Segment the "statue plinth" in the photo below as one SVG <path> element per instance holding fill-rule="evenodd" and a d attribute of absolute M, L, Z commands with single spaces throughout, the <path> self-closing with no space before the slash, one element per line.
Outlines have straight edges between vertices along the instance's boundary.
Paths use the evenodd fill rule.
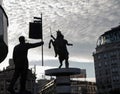
<path fill-rule="evenodd" d="M 52 76 L 56 76 L 56 94 L 71 94 L 70 78 L 70 75 L 73 75 L 80 74 L 81 70 L 78 68 L 54 68 L 56 69 L 51 69 L 45 70 L 45 75 Z"/>

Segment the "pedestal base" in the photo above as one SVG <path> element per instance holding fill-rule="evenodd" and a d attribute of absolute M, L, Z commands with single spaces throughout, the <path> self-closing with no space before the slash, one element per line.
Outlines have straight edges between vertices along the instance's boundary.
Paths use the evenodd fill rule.
<path fill-rule="evenodd" d="M 51 69 L 45 70 L 45 75 L 53 76 L 57 76 L 61 75 L 64 76 L 62 75 L 67 76 L 78 74 L 80 74 L 80 69 L 78 68 L 54 68 L 56 69 Z"/>

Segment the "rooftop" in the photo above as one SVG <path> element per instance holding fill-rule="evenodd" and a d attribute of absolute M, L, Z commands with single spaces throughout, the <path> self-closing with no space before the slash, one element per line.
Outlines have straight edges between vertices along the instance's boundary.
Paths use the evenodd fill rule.
<path fill-rule="evenodd" d="M 118 42 L 120 41 L 120 24 L 119 26 L 112 28 L 110 29 L 112 30 L 107 31 L 98 38 L 97 43 L 97 47 L 102 45 L 111 43 Z"/>

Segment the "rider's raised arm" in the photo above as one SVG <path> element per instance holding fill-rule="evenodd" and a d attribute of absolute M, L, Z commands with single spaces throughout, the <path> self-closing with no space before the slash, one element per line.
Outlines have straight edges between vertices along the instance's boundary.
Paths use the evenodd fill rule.
<path fill-rule="evenodd" d="M 52 34 L 51 36 L 55 41 L 56 39 Z"/>

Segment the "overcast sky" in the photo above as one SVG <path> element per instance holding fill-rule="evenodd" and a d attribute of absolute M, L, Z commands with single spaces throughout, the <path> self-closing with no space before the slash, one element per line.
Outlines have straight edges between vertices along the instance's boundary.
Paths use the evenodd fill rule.
<path fill-rule="evenodd" d="M 43 35 L 45 44 L 44 47 L 44 58 L 49 60 L 50 59 L 55 59 L 53 49 L 48 49 L 48 43 L 50 39 L 50 27 L 53 34 L 54 36 L 58 29 L 61 30 L 67 40 L 75 46 L 71 47 L 68 47 L 68 48 L 70 55 L 70 60 L 80 62 L 93 62 L 93 59 L 92 54 L 95 50 L 97 38 L 106 31 L 110 30 L 111 28 L 119 25 L 120 21 L 120 0 L 4 0 L 4 7 L 9 19 L 8 37 L 9 41 L 9 53 L 8 57 L 12 57 L 12 50 L 15 45 L 18 44 L 18 37 L 22 35 L 24 35 L 29 41 L 29 42 L 33 41 L 28 38 L 29 26 L 29 22 L 32 21 L 34 16 L 40 17 L 41 13 L 43 14 Z M 38 61 L 42 58 L 40 57 L 41 53 L 41 49 L 40 47 L 29 51 L 29 60 L 34 61 Z"/>

